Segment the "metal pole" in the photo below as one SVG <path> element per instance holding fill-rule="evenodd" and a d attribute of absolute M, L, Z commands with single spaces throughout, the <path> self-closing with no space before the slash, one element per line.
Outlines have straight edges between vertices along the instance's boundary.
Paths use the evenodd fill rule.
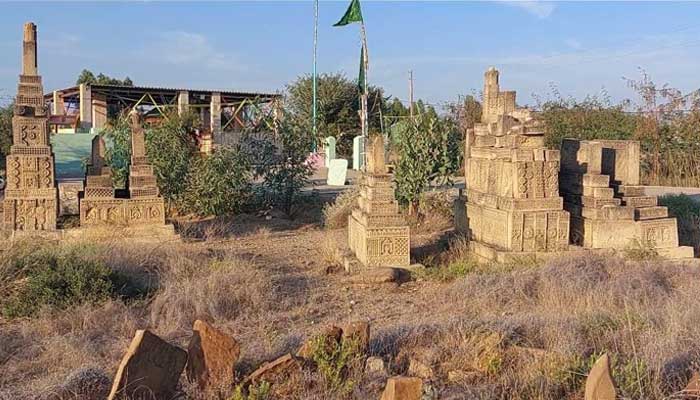
<path fill-rule="evenodd" d="M 411 119 L 413 119 L 414 113 L 414 108 L 413 87 L 413 71 L 409 69 L 409 107 L 410 115 Z"/>
<path fill-rule="evenodd" d="M 367 40 L 365 26 L 364 22 L 361 23 L 361 35 L 363 51 L 363 58 L 362 63 L 364 71 L 363 93 L 361 97 L 362 119 L 362 135 L 365 139 L 364 141 L 365 165 L 367 164 L 367 153 L 366 149 L 369 138 L 368 131 L 368 107 L 367 103 L 368 93 L 368 61 L 369 59 L 367 45 Z"/>
<path fill-rule="evenodd" d="M 312 121 L 314 142 L 314 150 L 316 150 L 317 130 L 317 48 L 318 26 L 318 0 L 314 0 L 314 26 L 313 49 L 313 61 L 312 84 Z"/>

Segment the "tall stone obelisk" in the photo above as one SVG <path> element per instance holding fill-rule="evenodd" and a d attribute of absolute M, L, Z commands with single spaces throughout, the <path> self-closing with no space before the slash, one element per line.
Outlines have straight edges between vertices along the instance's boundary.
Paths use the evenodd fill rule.
<path fill-rule="evenodd" d="M 55 183 L 54 159 L 49 139 L 48 109 L 44 102 L 42 80 L 38 74 L 37 57 L 37 35 L 36 24 L 26 23 L 24 27 L 22 70 L 19 81 L 12 122 L 13 132 L 13 143 L 6 161 L 7 183 L 5 192 L 3 224 L 4 228 L 16 231 L 55 230 L 57 214 L 57 191 Z"/>

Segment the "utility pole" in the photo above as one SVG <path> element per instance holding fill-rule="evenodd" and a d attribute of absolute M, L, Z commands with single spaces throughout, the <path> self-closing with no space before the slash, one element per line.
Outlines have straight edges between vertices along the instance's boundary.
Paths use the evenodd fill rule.
<path fill-rule="evenodd" d="M 411 119 L 413 119 L 414 113 L 414 100 L 413 93 L 414 89 L 413 76 L 413 71 L 409 69 L 409 110 Z"/>

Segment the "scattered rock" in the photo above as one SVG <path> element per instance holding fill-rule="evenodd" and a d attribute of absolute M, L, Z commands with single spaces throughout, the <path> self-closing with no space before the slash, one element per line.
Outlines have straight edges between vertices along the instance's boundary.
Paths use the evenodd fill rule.
<path fill-rule="evenodd" d="M 700 396 L 700 374 L 694 371 L 691 377 L 683 391 L 684 395 L 689 395 Z"/>
<path fill-rule="evenodd" d="M 327 326 L 321 333 L 306 341 L 301 347 L 296 354 L 296 356 L 304 359 L 308 359 L 312 356 L 313 348 L 315 341 L 322 337 L 326 346 L 337 346 L 340 342 L 343 335 L 343 330 L 336 326 Z"/>
<path fill-rule="evenodd" d="M 418 377 L 424 379 L 432 379 L 434 376 L 434 372 L 432 368 L 424 363 L 414 358 L 409 359 L 408 375 L 415 377 Z"/>
<path fill-rule="evenodd" d="M 196 381 L 201 390 L 211 385 L 217 385 L 222 382 L 234 382 L 235 366 L 240 354 L 240 345 L 234 338 L 220 331 L 204 321 L 196 320 L 193 326 L 193 335 L 188 346 L 187 378 L 192 382 Z"/>
<path fill-rule="evenodd" d="M 610 370 L 609 358 L 607 354 L 604 354 L 596 361 L 591 370 L 586 381 L 585 390 L 585 400 L 615 400 L 616 393 Z"/>
<path fill-rule="evenodd" d="M 402 275 L 401 269 L 388 267 L 378 267 L 374 268 L 370 268 L 361 270 L 355 275 L 351 276 L 350 280 L 352 283 L 369 284 L 378 284 L 385 283 L 400 282 Z"/>
<path fill-rule="evenodd" d="M 362 321 L 355 321 L 343 326 L 342 333 L 342 340 L 354 340 L 358 346 L 358 351 L 363 354 L 367 354 L 369 350 L 370 332 L 370 326 L 368 322 Z"/>
<path fill-rule="evenodd" d="M 365 363 L 364 371 L 368 374 L 385 374 L 386 372 L 385 365 L 383 359 L 379 357 L 368 357 Z"/>
<path fill-rule="evenodd" d="M 265 363 L 252 373 L 244 380 L 243 385 L 247 386 L 251 384 L 258 384 L 263 381 L 265 381 L 272 384 L 280 382 L 292 375 L 301 371 L 301 364 L 300 360 L 291 354 L 288 353 L 270 362 Z"/>
<path fill-rule="evenodd" d="M 111 380 L 102 370 L 95 368 L 86 368 L 77 370 L 70 374 L 62 384 L 48 391 L 37 398 L 41 400 L 85 400 L 102 399 L 106 398 L 109 394 L 111 386 Z"/>
<path fill-rule="evenodd" d="M 388 379 L 385 389 L 380 400 L 421 400 L 422 396 L 422 381 L 420 378 L 396 376 Z"/>
<path fill-rule="evenodd" d="M 175 393 L 178 382 L 187 360 L 187 353 L 181 348 L 171 345 L 147 330 L 137 330 L 135 335 L 120 364 L 114 380 L 108 400 L 127 398 L 136 398 L 145 397 L 159 399 L 171 399 Z"/>

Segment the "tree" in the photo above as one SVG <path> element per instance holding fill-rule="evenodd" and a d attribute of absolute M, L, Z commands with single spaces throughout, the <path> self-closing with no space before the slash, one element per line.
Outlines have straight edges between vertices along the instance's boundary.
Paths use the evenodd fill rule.
<path fill-rule="evenodd" d="M 299 200 L 301 190 L 308 182 L 313 170 L 312 166 L 307 161 L 313 139 L 311 127 L 308 120 L 299 120 L 295 115 L 287 115 L 277 122 L 277 127 L 276 131 L 279 142 L 279 148 L 269 144 L 271 149 L 267 154 L 275 154 L 267 162 L 258 168 L 259 173 L 263 178 L 263 187 L 274 205 L 280 207 L 287 216 L 293 216 L 293 208 Z"/>
<path fill-rule="evenodd" d="M 78 78 L 77 77 L 76 85 L 85 84 L 109 85 L 124 86 L 133 86 L 133 81 L 128 77 L 122 80 L 110 77 L 100 72 L 96 77 L 90 70 L 85 69 L 81 71 L 81 72 Z"/>
<path fill-rule="evenodd" d="M 14 104 L 12 103 L 0 108 L 0 161 L 4 170 L 4 164 L 5 156 L 9 153 L 10 147 L 12 144 L 12 121 Z"/>
<path fill-rule="evenodd" d="M 322 74 L 318 76 L 317 124 L 319 137 L 315 138 L 316 142 L 320 143 L 325 136 L 334 136 L 337 141 L 337 152 L 342 155 L 350 155 L 352 151 L 352 139 L 361 133 L 359 114 L 360 110 L 359 91 L 356 81 L 352 81 L 341 74 Z M 286 101 L 287 110 L 296 120 L 312 122 L 312 79 L 308 74 L 287 85 L 288 95 Z M 370 86 L 368 100 L 368 123 L 370 131 L 379 132 L 381 128 L 380 116 L 385 107 L 385 99 L 381 88 Z"/>
<path fill-rule="evenodd" d="M 455 122 L 450 119 L 441 119 L 427 113 L 416 116 L 410 120 L 407 127 L 396 131 L 394 141 L 398 157 L 395 169 L 396 192 L 397 198 L 402 204 L 408 205 L 410 215 L 417 214 L 419 206 L 420 196 L 434 180 L 448 181 L 450 177 L 459 169 L 460 159 L 460 135 Z"/>

